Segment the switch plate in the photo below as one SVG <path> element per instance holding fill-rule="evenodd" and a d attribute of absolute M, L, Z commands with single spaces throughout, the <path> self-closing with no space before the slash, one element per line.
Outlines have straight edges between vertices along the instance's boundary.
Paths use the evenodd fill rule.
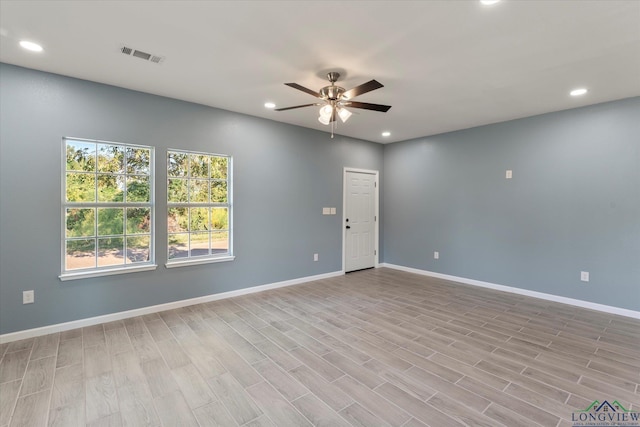
<path fill-rule="evenodd" d="M 336 215 L 336 209 L 337 208 L 333 207 L 331 208 L 330 209 L 330 214 L 332 215 Z"/>
<path fill-rule="evenodd" d="M 512 179 L 512 170 L 506 170 L 505 178 L 508 179 Z"/>
<path fill-rule="evenodd" d="M 434 259 L 439 259 L 439 253 L 438 251 L 434 251 Z"/>
<path fill-rule="evenodd" d="M 323 207 L 322 212 L 323 215 L 330 215 L 331 211 L 332 210 L 328 207 Z"/>
<path fill-rule="evenodd" d="M 580 276 L 580 280 L 584 282 L 589 282 L 589 272 L 583 271 L 581 271 Z"/>
<path fill-rule="evenodd" d="M 29 304 L 34 303 L 34 291 L 32 290 L 28 290 L 30 291 L 23 291 L 23 304 Z"/>
<path fill-rule="evenodd" d="M 318 261 L 319 260 L 319 256 L 316 252 L 313 257 L 314 261 Z"/>

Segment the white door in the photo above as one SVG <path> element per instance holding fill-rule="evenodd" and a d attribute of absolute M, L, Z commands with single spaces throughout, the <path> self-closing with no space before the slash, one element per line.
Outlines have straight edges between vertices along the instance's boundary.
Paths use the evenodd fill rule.
<path fill-rule="evenodd" d="M 375 267 L 376 251 L 376 189 L 376 173 L 365 173 L 346 170 L 345 175 L 345 213 L 344 220 L 345 242 L 345 272 Z"/>

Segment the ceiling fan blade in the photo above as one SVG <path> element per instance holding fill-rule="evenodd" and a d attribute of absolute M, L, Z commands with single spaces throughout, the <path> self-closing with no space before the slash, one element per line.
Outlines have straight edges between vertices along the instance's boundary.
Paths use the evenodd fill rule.
<path fill-rule="evenodd" d="M 363 94 L 374 90 L 380 88 L 384 87 L 382 84 L 375 80 L 370 81 L 346 91 L 342 96 L 343 98 L 350 99 Z"/>
<path fill-rule="evenodd" d="M 392 106 L 385 105 L 368 103 L 353 101 L 349 101 L 344 103 L 343 103 L 345 107 L 356 108 L 371 110 L 382 112 L 387 112 Z"/>
<path fill-rule="evenodd" d="M 273 110 L 275 111 L 282 111 L 300 108 L 319 105 L 321 104 L 315 103 L 310 103 L 312 104 L 307 104 L 294 106 L 276 109 Z"/>
<path fill-rule="evenodd" d="M 319 93 L 300 85 L 296 83 L 285 83 L 285 85 L 299 90 L 307 93 L 318 98 L 321 98 L 321 95 Z"/>

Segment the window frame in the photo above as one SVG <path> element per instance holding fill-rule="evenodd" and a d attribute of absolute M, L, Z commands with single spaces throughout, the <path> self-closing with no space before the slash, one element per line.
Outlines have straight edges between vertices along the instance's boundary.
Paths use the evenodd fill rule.
<path fill-rule="evenodd" d="M 233 155 L 173 148 L 167 148 L 166 155 L 166 210 L 167 226 L 166 230 L 167 258 L 166 268 L 172 268 L 195 265 L 233 261 L 235 258 L 233 248 Z M 205 208 L 209 209 L 216 208 L 227 208 L 227 215 L 228 251 L 223 254 L 216 254 L 210 253 L 206 255 L 192 256 L 188 248 L 186 257 L 170 258 L 170 251 L 169 236 L 176 233 L 169 232 L 169 211 L 173 208 Z M 186 202 L 173 202 L 169 201 L 169 197 L 170 191 L 169 187 L 171 178 L 176 178 L 169 174 L 169 159 L 171 154 L 197 155 L 222 158 L 227 159 L 227 175 L 226 179 L 227 189 L 227 202 L 225 203 L 211 201 L 211 195 L 208 202 L 191 202 L 188 198 Z M 187 180 L 187 194 L 189 194 L 189 181 L 202 178 L 191 176 L 191 168 L 187 165 L 187 175 L 181 178 Z M 209 183 L 220 180 L 215 178 L 211 178 L 210 170 L 206 179 Z M 190 230 L 183 233 L 189 236 L 194 232 L 199 232 Z M 209 230 L 210 237 L 213 231 Z M 210 244 L 209 250 L 212 249 Z"/>
<path fill-rule="evenodd" d="M 152 270 L 157 268 L 155 257 L 155 225 L 156 220 L 155 211 L 155 147 L 151 146 L 77 137 L 62 137 L 61 229 L 61 273 L 58 278 L 63 281 Z M 149 150 L 149 169 L 148 173 L 149 191 L 149 202 L 143 202 L 114 201 L 104 202 L 98 201 L 98 176 L 108 175 L 118 177 L 140 176 L 140 174 L 127 173 L 126 154 L 123 167 L 125 172 L 107 172 L 99 171 L 96 163 L 93 171 L 86 174 L 95 176 L 95 201 L 67 201 L 67 168 L 67 146 L 69 141 L 84 143 L 95 144 L 97 161 L 98 145 L 108 145 L 121 147 L 125 149 L 130 148 Z M 127 233 L 126 218 L 127 208 L 148 208 L 150 217 L 149 232 L 139 234 L 149 238 L 149 255 L 148 260 L 143 262 L 127 263 L 126 254 L 122 264 L 103 266 L 98 266 L 99 254 L 99 218 L 98 213 L 101 208 L 112 208 L 123 209 L 123 228 L 121 236 L 125 243 L 128 236 L 136 236 Z M 76 269 L 67 269 L 67 242 L 75 239 L 67 237 L 67 209 L 81 208 L 94 209 L 96 217 L 94 234 L 86 238 L 94 240 L 96 266 Z"/>

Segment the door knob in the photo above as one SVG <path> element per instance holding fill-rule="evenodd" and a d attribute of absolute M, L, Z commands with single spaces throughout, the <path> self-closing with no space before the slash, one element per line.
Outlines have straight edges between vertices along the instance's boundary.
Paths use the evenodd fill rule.
<path fill-rule="evenodd" d="M 346 229 L 350 229 L 351 228 L 348 224 L 346 227 Z"/>

